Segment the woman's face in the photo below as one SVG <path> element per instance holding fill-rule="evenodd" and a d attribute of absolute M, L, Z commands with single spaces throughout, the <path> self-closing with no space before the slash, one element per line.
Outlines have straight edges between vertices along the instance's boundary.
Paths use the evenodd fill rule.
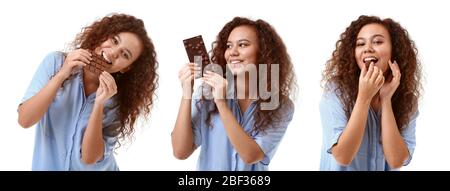
<path fill-rule="evenodd" d="M 361 70 L 364 65 L 368 68 L 369 64 L 372 63 L 380 69 L 386 74 L 388 67 L 388 62 L 391 58 L 392 50 L 392 45 L 390 35 L 386 28 L 380 24 L 375 23 L 371 24 L 368 24 L 361 28 L 357 36 L 355 52 L 355 58 L 358 65 Z"/>
<path fill-rule="evenodd" d="M 93 51 L 97 54 L 102 55 L 111 65 L 110 69 L 105 70 L 110 73 L 121 72 L 125 72 L 129 70 L 133 62 L 139 57 L 142 52 L 143 47 L 142 43 L 139 39 L 138 36 L 133 33 L 127 32 L 123 32 L 109 38 Z"/>
<path fill-rule="evenodd" d="M 258 45 L 258 41 L 257 34 L 254 28 L 246 25 L 242 25 L 237 27 L 233 29 L 228 37 L 227 44 L 227 48 L 224 55 L 228 66 L 234 75 L 236 75 L 245 71 L 244 65 L 248 64 L 257 64 Z"/>

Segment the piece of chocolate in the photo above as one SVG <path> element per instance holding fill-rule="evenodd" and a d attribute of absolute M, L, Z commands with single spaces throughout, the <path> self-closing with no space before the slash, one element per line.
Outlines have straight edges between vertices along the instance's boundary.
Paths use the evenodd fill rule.
<path fill-rule="evenodd" d="M 199 35 L 194 37 L 183 40 L 184 45 L 190 62 L 195 64 L 197 67 L 201 65 L 202 67 L 202 72 L 206 65 L 210 63 L 210 59 L 205 46 L 203 39 L 201 35 Z M 200 75 L 196 75 L 195 78 L 199 78 L 201 77 L 201 73 L 200 71 Z"/>
<path fill-rule="evenodd" d="M 112 66 L 109 63 L 109 62 L 104 59 L 102 55 L 97 55 L 96 53 L 92 52 L 91 51 L 92 57 L 92 58 L 91 62 L 87 64 L 84 68 L 84 70 L 86 70 L 95 74 L 98 76 L 99 75 L 106 69 Z"/>

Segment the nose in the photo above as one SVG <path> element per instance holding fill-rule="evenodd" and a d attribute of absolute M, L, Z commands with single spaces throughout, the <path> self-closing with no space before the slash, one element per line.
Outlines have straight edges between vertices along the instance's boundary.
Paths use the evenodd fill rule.
<path fill-rule="evenodd" d="M 112 48 L 111 51 L 111 55 L 114 59 L 118 58 L 118 57 L 120 54 L 120 49 L 118 48 Z"/>
<path fill-rule="evenodd" d="M 237 46 L 233 46 L 230 50 L 230 56 L 238 56 L 239 54 L 239 52 Z"/>
<path fill-rule="evenodd" d="M 371 43 L 367 43 L 367 44 L 364 48 L 364 53 L 373 53 L 374 51 L 374 50 Z"/>

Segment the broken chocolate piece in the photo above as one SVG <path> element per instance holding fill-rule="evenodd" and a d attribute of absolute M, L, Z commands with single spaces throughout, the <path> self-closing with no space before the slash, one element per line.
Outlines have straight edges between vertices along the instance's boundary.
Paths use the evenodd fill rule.
<path fill-rule="evenodd" d="M 112 66 L 111 65 L 102 55 L 98 55 L 92 51 L 91 50 L 92 58 L 91 62 L 87 64 L 84 68 L 84 70 L 86 70 L 95 74 L 98 76 L 106 69 Z"/>

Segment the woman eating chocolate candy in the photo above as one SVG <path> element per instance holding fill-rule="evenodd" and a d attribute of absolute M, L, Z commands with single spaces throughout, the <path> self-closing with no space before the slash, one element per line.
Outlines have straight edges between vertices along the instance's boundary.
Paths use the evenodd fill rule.
<path fill-rule="evenodd" d="M 353 21 L 336 44 L 336 48 L 327 64 L 324 74 L 325 90 L 320 105 L 320 109 L 323 131 L 323 143 L 320 169 L 345 171 L 360 170 L 375 170 L 379 171 L 397 169 L 411 162 L 415 146 L 415 130 L 421 86 L 420 80 L 421 76 L 420 62 L 417 58 L 417 50 L 407 31 L 398 23 L 391 19 L 382 19 L 372 16 L 360 16 L 357 20 Z"/>
<path fill-rule="evenodd" d="M 121 14 L 114 14 L 105 17 L 84 28 L 74 41 L 70 52 L 52 52 L 45 57 L 35 74 L 18 109 L 19 118 L 18 122 L 25 129 L 37 124 L 32 170 L 119 170 L 112 152 L 120 142 L 131 137 L 134 131 L 136 119 L 141 115 L 148 116 L 153 102 L 153 95 L 157 85 L 158 76 L 156 72 L 157 64 L 153 43 L 148 36 L 142 20 L 129 15 Z"/>

